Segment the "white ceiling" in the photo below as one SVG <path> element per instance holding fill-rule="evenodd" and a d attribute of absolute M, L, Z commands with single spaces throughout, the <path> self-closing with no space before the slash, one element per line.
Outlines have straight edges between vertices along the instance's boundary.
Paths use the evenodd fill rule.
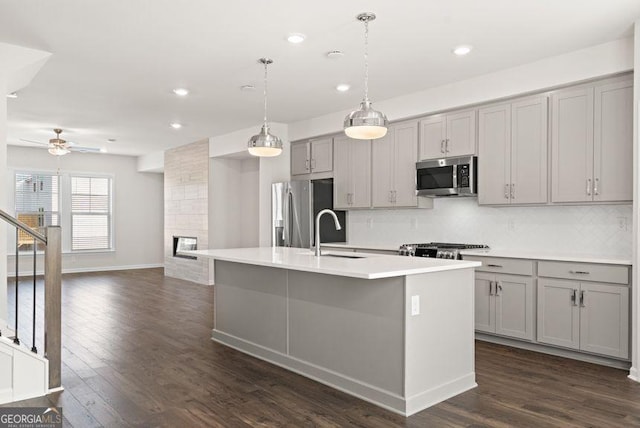
<path fill-rule="evenodd" d="M 267 55 L 275 60 L 269 71 L 269 120 L 288 123 L 357 106 L 362 95 L 363 25 L 354 19 L 359 12 L 374 11 L 379 18 L 370 25 L 370 94 L 373 101 L 382 100 L 632 35 L 632 23 L 640 17 L 640 0 L 403 0 L 326 0 L 313 2 L 296 0 L 173 1 L 165 0 L 48 0 L 0 0 L 0 41 L 52 52 L 53 56 L 30 85 L 15 99 L 8 99 L 8 143 L 17 145 L 20 138 L 43 141 L 53 137 L 51 127 L 63 127 L 66 138 L 83 146 L 103 147 L 112 153 L 136 155 L 157 151 L 258 124 L 261 120 L 262 69 L 256 59 Z M 461 43 L 474 45 L 473 53 L 462 59 L 451 54 L 451 48 Z M 306 33 L 308 40 L 297 46 L 284 40 L 289 32 Z M 343 59 L 326 59 L 325 53 L 336 48 L 345 51 Z M 192 93 L 180 99 L 171 92 L 174 87 L 188 87 Z M 333 88 L 343 82 L 352 84 L 352 91 L 340 94 Z M 240 91 L 239 86 L 252 83 L 258 89 L 253 92 Z M 185 124 L 178 132 L 168 126 L 174 120 Z M 107 138 L 117 138 L 117 143 L 107 143 Z"/>

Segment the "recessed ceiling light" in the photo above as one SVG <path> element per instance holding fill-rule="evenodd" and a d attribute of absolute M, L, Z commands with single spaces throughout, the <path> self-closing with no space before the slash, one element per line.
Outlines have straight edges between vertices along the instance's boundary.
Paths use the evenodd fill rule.
<path fill-rule="evenodd" d="M 461 45 L 456 47 L 452 51 L 455 55 L 462 56 L 466 55 L 471 52 L 472 48 L 472 46 L 468 45 Z"/>
<path fill-rule="evenodd" d="M 240 90 L 249 92 L 250 91 L 254 91 L 256 89 L 254 85 L 251 85 L 247 84 L 249 85 L 244 85 L 239 88 L 242 89 Z"/>
<path fill-rule="evenodd" d="M 178 95 L 179 96 L 185 96 L 189 94 L 189 90 L 185 88 L 176 88 L 174 89 L 173 90 L 174 94 Z"/>
<path fill-rule="evenodd" d="M 174 123 L 170 123 L 170 126 L 174 129 L 178 129 L 182 128 L 183 125 L 179 123 L 175 122 Z"/>
<path fill-rule="evenodd" d="M 348 84 L 340 84 L 336 86 L 336 90 L 340 92 L 345 92 L 349 90 L 350 89 L 350 85 Z"/>
<path fill-rule="evenodd" d="M 118 141 L 114 138 L 109 138 L 106 140 L 110 143 L 111 143 Z"/>
<path fill-rule="evenodd" d="M 288 42 L 295 44 L 297 44 L 301 43 L 305 40 L 306 36 L 304 34 L 298 33 L 290 33 L 287 38 Z"/>
<path fill-rule="evenodd" d="M 332 50 L 327 53 L 326 56 L 331 59 L 336 59 L 340 58 L 344 56 L 344 54 L 342 51 L 338 50 Z"/>
<path fill-rule="evenodd" d="M 16 92 L 13 92 L 6 95 L 7 98 L 11 98 L 13 99 L 18 98 L 18 96 Z"/>

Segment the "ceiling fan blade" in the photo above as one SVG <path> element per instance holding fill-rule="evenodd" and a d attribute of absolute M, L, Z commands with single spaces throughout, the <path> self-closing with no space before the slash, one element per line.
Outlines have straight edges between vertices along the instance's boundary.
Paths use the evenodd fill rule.
<path fill-rule="evenodd" d="M 41 145 L 46 146 L 50 145 L 48 144 L 50 143 L 41 142 L 30 140 L 24 139 L 20 139 L 20 141 L 29 143 Z"/>
<path fill-rule="evenodd" d="M 101 153 L 101 149 L 97 148 L 87 147 L 77 146 L 73 145 L 75 146 L 69 146 L 68 149 L 73 152 L 88 153 Z"/>

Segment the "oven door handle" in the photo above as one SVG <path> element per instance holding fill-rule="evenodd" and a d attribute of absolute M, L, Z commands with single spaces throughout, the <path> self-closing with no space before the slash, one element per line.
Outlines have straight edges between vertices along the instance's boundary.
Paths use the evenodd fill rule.
<path fill-rule="evenodd" d="M 458 187 L 458 182 L 457 173 L 458 167 L 457 165 L 453 165 L 452 168 L 452 180 L 453 188 L 457 189 Z"/>

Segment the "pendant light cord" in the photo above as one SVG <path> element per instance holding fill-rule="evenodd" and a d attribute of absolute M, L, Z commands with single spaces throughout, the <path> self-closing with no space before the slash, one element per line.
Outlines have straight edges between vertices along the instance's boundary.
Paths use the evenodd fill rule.
<path fill-rule="evenodd" d="M 368 55 L 368 41 L 369 29 L 368 27 L 369 23 L 369 19 L 364 19 L 365 31 L 365 48 L 364 52 L 365 72 L 365 77 L 364 86 L 365 92 L 364 97 L 364 101 L 369 102 L 368 93 L 368 80 L 369 76 Z"/>
<path fill-rule="evenodd" d="M 268 62 L 266 59 L 264 62 L 264 93 L 263 91 L 264 99 L 264 123 L 265 129 L 267 126 L 267 72 Z"/>

